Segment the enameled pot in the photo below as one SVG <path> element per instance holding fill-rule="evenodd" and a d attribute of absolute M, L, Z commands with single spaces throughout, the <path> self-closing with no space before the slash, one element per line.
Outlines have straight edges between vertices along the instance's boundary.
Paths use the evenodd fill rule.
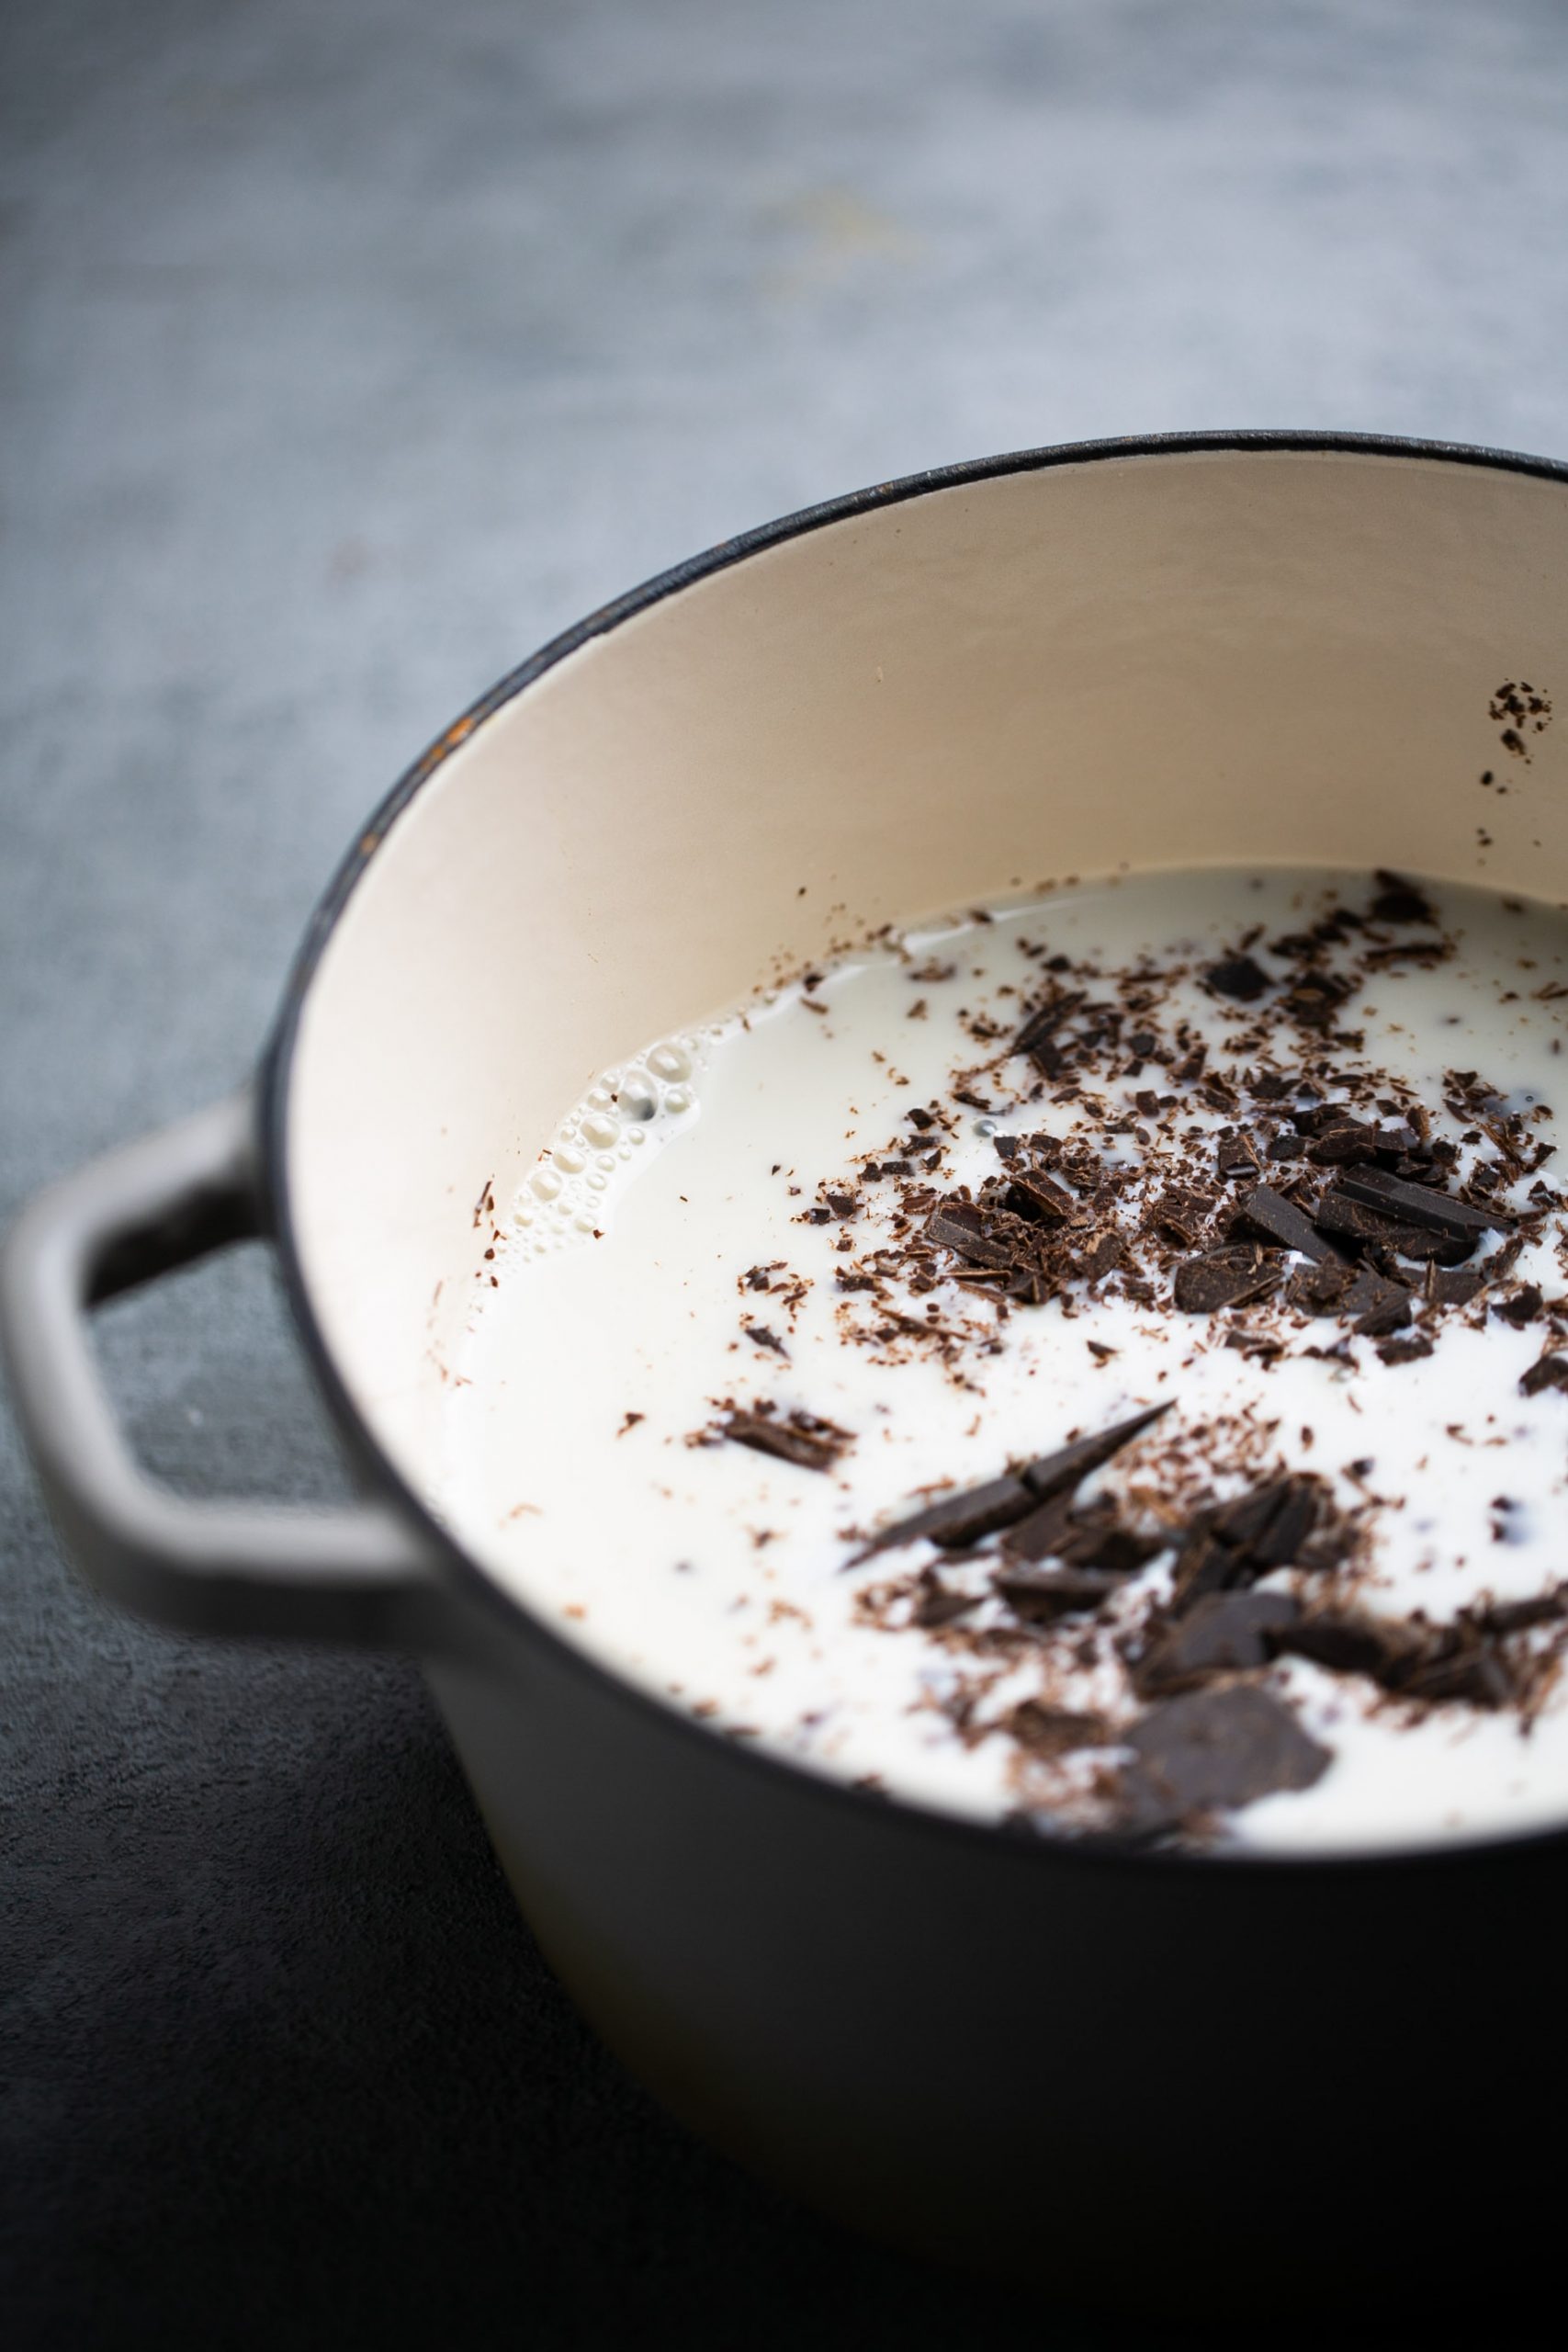
<path fill-rule="evenodd" d="M 370 820 L 316 914 L 254 1087 L 57 1185 L 25 1214 L 4 1253 L 3 1333 L 26 1433 L 64 1541 L 108 1594 L 177 1626 L 405 1645 L 420 1655 L 522 1905 L 550 1961 L 609 2044 L 694 2127 L 809 2202 L 908 2245 L 1037 2277 L 1060 2291 L 1207 2307 L 1269 2289 L 1272 2316 L 1314 2293 L 1454 2293 L 1549 2243 L 1550 2143 L 1568 2096 L 1568 2021 L 1556 1980 L 1568 1924 L 1568 1835 L 1368 1860 L 1141 1858 L 956 1823 L 772 1762 L 633 1689 L 502 1591 L 423 1507 L 450 1350 L 479 1270 L 476 1200 L 508 1198 L 562 1109 L 604 1065 L 868 928 L 1040 876 L 1215 861 L 1382 865 L 1568 900 L 1568 724 L 1512 756 L 1490 707 L 1502 681 L 1563 686 L 1568 632 L 1568 469 L 1497 453 L 1341 436 L 1216 434 L 1034 452 L 886 485 L 731 541 L 594 616 L 506 679 L 424 755 Z M 226 1240 L 260 1231 L 274 1238 L 298 1325 L 365 1477 L 362 1506 L 333 1517 L 175 1500 L 128 1460 L 88 1361 L 83 1310 Z"/>

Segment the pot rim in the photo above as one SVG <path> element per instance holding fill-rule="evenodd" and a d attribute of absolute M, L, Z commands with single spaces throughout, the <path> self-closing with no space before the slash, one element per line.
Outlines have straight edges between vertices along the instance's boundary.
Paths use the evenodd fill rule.
<path fill-rule="evenodd" d="M 1270 1853 L 1154 1850 L 972 1818 L 854 1786 L 784 1756 L 724 1736 L 592 1657 L 501 1583 L 436 1518 L 378 1442 L 340 1374 L 311 1302 L 296 1233 L 288 1176 L 288 1099 L 303 1008 L 329 939 L 367 867 L 400 816 L 441 766 L 490 717 L 583 646 L 681 591 L 770 548 L 831 525 L 950 488 L 1067 465 L 1204 453 L 1318 453 L 1430 461 L 1499 470 L 1568 485 L 1568 462 L 1478 445 L 1331 430 L 1217 428 L 1049 445 L 944 466 L 881 482 L 805 507 L 727 539 L 642 582 L 554 637 L 481 695 L 406 768 L 367 820 L 318 899 L 294 958 L 258 1069 L 255 1092 L 261 1174 L 287 1298 L 309 1361 L 342 1432 L 377 1485 L 416 1525 L 467 1594 L 543 1644 L 554 1661 L 739 1770 L 909 1832 L 959 1838 L 1023 1862 L 1066 1863 L 1091 1870 L 1241 1872 L 1255 1876 L 1359 1876 L 1383 1870 L 1454 1869 L 1526 1851 L 1568 1849 L 1568 1826 L 1435 1845 L 1356 1850 Z"/>

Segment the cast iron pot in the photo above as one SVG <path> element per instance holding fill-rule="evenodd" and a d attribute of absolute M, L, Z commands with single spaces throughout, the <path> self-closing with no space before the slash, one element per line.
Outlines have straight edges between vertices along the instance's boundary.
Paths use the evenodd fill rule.
<path fill-rule="evenodd" d="M 1347 436 L 1219 434 L 1038 451 L 885 485 L 731 541 L 597 614 L 500 684 L 405 775 L 354 847 L 311 925 L 255 1086 L 60 1183 L 26 1212 L 4 1254 L 3 1332 L 26 1432 L 65 1543 L 109 1595 L 179 1627 L 407 1645 L 421 1657 L 521 1904 L 552 1964 L 610 2045 L 695 2129 L 811 2203 L 907 2245 L 1147 2302 L 1389 2290 L 1513 2271 L 1547 2209 L 1541 2154 L 1568 2102 L 1563 1835 L 1371 1859 L 1211 1860 L 1132 1856 L 966 1825 L 828 1782 L 704 1728 L 604 1668 L 565 1626 L 530 1614 L 423 1505 L 449 1351 L 481 1271 L 476 1201 L 506 1202 L 562 1108 L 604 1064 L 865 928 L 1049 876 L 1214 861 L 1384 865 L 1568 899 L 1568 725 L 1510 754 L 1490 707 L 1505 681 L 1562 686 L 1568 635 L 1568 469 L 1522 457 Z M 228 1239 L 270 1235 L 301 1333 L 366 1480 L 362 1506 L 331 1518 L 174 1499 L 127 1459 L 88 1360 L 84 1310 Z"/>

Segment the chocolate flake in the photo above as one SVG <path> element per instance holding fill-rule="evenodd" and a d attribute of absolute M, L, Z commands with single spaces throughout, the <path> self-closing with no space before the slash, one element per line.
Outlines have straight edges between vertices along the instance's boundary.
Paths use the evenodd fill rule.
<path fill-rule="evenodd" d="M 1055 1707 L 1037 1701 L 1024 1701 L 1010 1712 L 1001 1725 L 1028 1755 L 1048 1762 L 1077 1748 L 1107 1745 L 1116 1737 L 1111 1725 L 1100 1715 Z"/>
<path fill-rule="evenodd" d="M 1549 1353 L 1538 1360 L 1520 1378 L 1519 1388 L 1526 1396 L 1533 1396 L 1549 1388 L 1568 1389 L 1568 1359 L 1562 1355 Z"/>

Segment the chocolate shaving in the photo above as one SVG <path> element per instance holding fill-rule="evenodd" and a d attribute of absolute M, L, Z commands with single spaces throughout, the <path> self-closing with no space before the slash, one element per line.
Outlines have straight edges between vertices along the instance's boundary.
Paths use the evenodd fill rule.
<path fill-rule="evenodd" d="M 1111 1725 L 1100 1715 L 1054 1707 L 1038 1701 L 1021 1702 L 1003 1720 L 1001 1725 L 1028 1755 L 1048 1762 L 1080 1747 L 1108 1745 L 1116 1737 Z"/>
<path fill-rule="evenodd" d="M 1544 1623 L 1558 1622 L 1568 1616 L 1568 1585 L 1560 1585 L 1551 1592 L 1509 1602 L 1493 1604 L 1477 1613 L 1477 1621 L 1484 1631 L 1495 1635 L 1504 1636 L 1529 1630 Z"/>

